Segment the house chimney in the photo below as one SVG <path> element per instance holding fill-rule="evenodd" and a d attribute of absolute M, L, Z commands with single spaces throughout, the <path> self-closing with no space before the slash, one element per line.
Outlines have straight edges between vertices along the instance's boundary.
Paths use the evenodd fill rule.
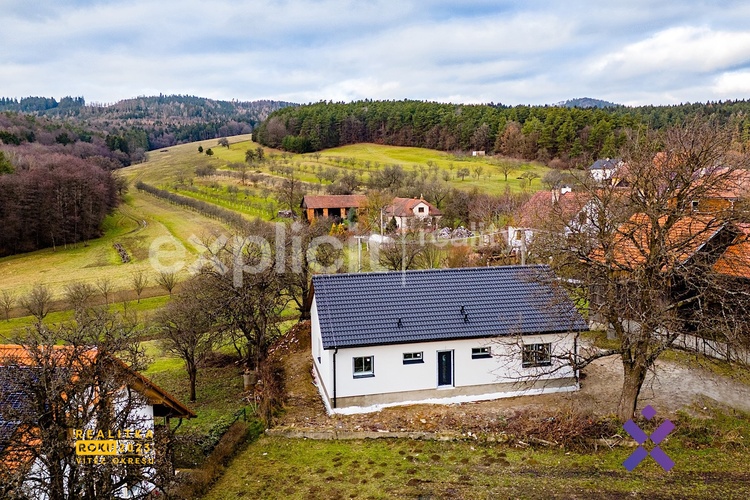
<path fill-rule="evenodd" d="M 563 195 L 572 192 L 572 188 L 570 186 L 564 185 L 560 190 L 560 194 Z"/>

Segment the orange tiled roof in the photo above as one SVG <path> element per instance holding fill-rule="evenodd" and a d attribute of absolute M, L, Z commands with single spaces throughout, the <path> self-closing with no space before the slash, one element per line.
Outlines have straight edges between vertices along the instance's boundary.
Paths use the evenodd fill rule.
<path fill-rule="evenodd" d="M 335 208 L 361 208 L 367 206 L 367 197 L 364 195 L 305 195 L 302 202 L 302 207 L 310 209 Z"/>
<path fill-rule="evenodd" d="M 404 198 L 396 197 L 391 205 L 386 208 L 386 214 L 391 216 L 406 217 L 415 216 L 413 210 L 419 203 L 423 203 L 429 207 L 430 216 L 438 216 L 442 215 L 442 212 L 436 208 L 436 207 L 425 200 L 420 198 Z"/>
<path fill-rule="evenodd" d="M 559 195 L 557 203 L 553 203 L 553 193 L 549 190 L 543 190 L 535 193 L 519 210 L 519 224 L 524 227 L 537 227 L 546 220 L 553 211 L 559 212 L 567 222 L 574 219 L 578 213 L 582 210 L 591 197 L 588 193 L 580 192 L 568 192 Z"/>
<path fill-rule="evenodd" d="M 750 224 L 738 224 L 736 225 L 741 232 L 727 249 L 713 265 L 713 271 L 723 275 L 740 278 L 750 279 Z"/>
<path fill-rule="evenodd" d="M 114 365 L 116 369 L 120 370 L 128 377 L 131 384 L 135 385 L 134 389 L 141 391 L 153 404 L 162 404 L 177 412 L 179 417 L 192 418 L 196 416 L 191 410 L 181 403 L 173 396 L 143 375 L 132 369 L 122 361 L 115 357 L 107 356 L 107 360 Z M 35 363 L 28 349 L 21 345 L 8 344 L 10 345 L 0 345 L 0 369 L 10 361 L 14 363 L 26 366 L 31 366 Z M 57 345 L 51 346 L 52 352 L 63 358 L 71 353 L 73 348 L 69 346 Z M 101 353 L 94 347 L 85 349 L 82 353 L 83 358 L 92 361 Z"/>
<path fill-rule="evenodd" d="M 716 182 L 716 186 L 711 186 L 702 197 L 706 198 L 717 198 L 734 200 L 746 197 L 750 194 L 750 171 L 742 169 L 737 169 L 727 173 L 719 172 L 716 174 L 718 178 Z M 698 179 L 699 184 L 702 179 Z"/>
<path fill-rule="evenodd" d="M 683 218 L 675 223 L 665 237 L 667 250 L 673 249 L 668 257 L 670 261 L 669 265 L 683 263 L 691 257 L 717 233 L 725 225 L 712 217 L 696 215 Z M 626 268 L 633 268 L 645 263 L 648 257 L 648 239 L 651 233 L 651 221 L 645 214 L 634 214 L 626 223 L 618 227 L 618 232 L 614 246 L 614 262 Z M 592 258 L 601 262 L 605 260 L 602 249 L 598 248 L 592 252 Z M 665 223 L 666 217 L 661 217 L 659 223 Z"/>

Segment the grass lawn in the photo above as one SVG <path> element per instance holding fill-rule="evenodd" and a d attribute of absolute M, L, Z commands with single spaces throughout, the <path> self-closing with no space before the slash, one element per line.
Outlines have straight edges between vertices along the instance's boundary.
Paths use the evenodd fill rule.
<path fill-rule="evenodd" d="M 169 301 L 169 295 L 161 295 L 141 299 L 140 303 L 133 301 L 128 302 L 126 306 L 119 302 L 114 303 L 110 306 L 112 311 L 121 312 L 126 308 L 129 313 L 136 313 L 140 321 L 146 316 L 162 307 Z M 15 333 L 21 333 L 25 327 L 32 326 L 36 321 L 34 317 L 30 316 L 23 316 L 21 317 L 12 318 L 8 321 L 0 320 L 0 343 L 4 342 Z M 73 320 L 73 311 L 69 310 L 50 312 L 43 322 L 48 325 L 58 325 Z"/>
<path fill-rule="evenodd" d="M 238 456 L 206 497 L 211 500 L 242 498 L 444 498 L 622 498 L 636 496 L 656 498 L 747 498 L 750 493 L 750 462 L 743 447 L 723 449 L 719 446 L 702 449 L 686 448 L 680 438 L 669 439 L 662 448 L 677 464 L 670 472 L 665 472 L 650 457 L 630 473 L 621 464 L 635 448 L 625 447 L 581 453 L 555 449 L 520 449 L 492 443 L 424 441 L 401 439 L 386 439 L 355 441 L 326 441 L 261 437 Z M 747 438 L 750 430 L 745 417 L 722 424 Z"/>
<path fill-rule="evenodd" d="M 199 369 L 196 388 L 197 402 L 188 402 L 189 393 L 188 378 L 182 359 L 164 354 L 156 341 L 149 341 L 142 344 L 146 347 L 146 354 L 154 360 L 143 374 L 159 385 L 196 413 L 197 418 L 183 421 L 180 432 L 188 432 L 209 433 L 215 426 L 233 418 L 235 414 L 247 405 L 241 398 L 243 391 L 243 385 L 240 368 L 232 363 L 206 366 Z"/>

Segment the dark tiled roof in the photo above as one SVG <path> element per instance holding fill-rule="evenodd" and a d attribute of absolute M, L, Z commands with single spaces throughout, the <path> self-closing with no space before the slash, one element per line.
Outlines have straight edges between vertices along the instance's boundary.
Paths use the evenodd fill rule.
<path fill-rule="evenodd" d="M 616 159 L 611 159 L 607 158 L 605 159 L 600 159 L 593 163 L 589 168 L 589 170 L 605 170 L 614 169 L 618 167 L 618 165 L 622 160 L 618 158 Z"/>
<path fill-rule="evenodd" d="M 502 335 L 545 333 L 587 330 L 587 325 L 563 291 L 555 285 L 555 278 L 548 266 L 510 266 L 500 267 L 448 269 L 381 273 L 321 275 L 312 277 L 324 349 L 347 347 L 468 338 L 492 337 Z"/>
<path fill-rule="evenodd" d="M 22 419 L 27 419 L 33 417 L 28 401 L 28 396 L 24 391 L 24 386 L 30 374 L 24 373 L 28 368 L 18 367 L 0 367 L 1 372 L 0 375 L 0 452 L 2 452 L 9 443 L 13 435 L 20 424 Z"/>

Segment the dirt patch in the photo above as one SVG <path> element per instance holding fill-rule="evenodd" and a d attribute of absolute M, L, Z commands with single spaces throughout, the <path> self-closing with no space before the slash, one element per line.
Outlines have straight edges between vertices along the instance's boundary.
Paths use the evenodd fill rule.
<path fill-rule="evenodd" d="M 581 381 L 581 390 L 576 392 L 516 397 L 483 402 L 445 405 L 415 405 L 387 408 L 378 412 L 360 415 L 340 415 L 328 416 L 312 378 L 312 360 L 309 345 L 309 323 L 303 323 L 291 331 L 283 341 L 285 348 L 274 351 L 285 367 L 287 398 L 284 413 L 276 424 L 281 428 L 345 431 L 404 432 L 460 432 L 468 436 L 491 432 L 506 425 L 508 419 L 523 413 L 555 415 L 589 415 L 601 417 L 615 414 L 623 379 L 620 359 L 613 357 L 600 359 L 588 366 L 583 372 L 585 376 Z M 738 381 L 717 375 L 698 367 L 687 367 L 671 361 L 658 361 L 654 371 L 646 378 L 639 401 L 639 406 L 653 405 L 660 415 L 672 414 L 697 402 L 717 403 L 750 412 L 750 387 Z"/>

